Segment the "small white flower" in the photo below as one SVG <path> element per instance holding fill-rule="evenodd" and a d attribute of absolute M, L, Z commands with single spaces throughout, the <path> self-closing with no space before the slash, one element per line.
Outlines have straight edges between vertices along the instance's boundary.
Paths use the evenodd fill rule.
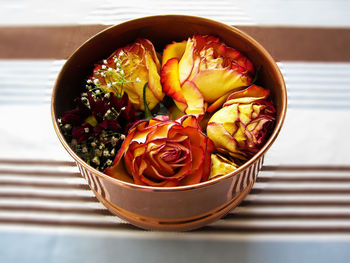
<path fill-rule="evenodd" d="M 92 83 L 92 81 L 93 80 L 89 79 L 88 78 L 87 83 Z"/>
<path fill-rule="evenodd" d="M 96 164 L 96 165 L 100 165 L 100 161 L 98 157 L 96 155 L 92 160 L 92 162 Z"/>
<path fill-rule="evenodd" d="M 126 109 L 126 107 L 122 107 L 121 110 L 122 111 Z"/>
<path fill-rule="evenodd" d="M 113 71 L 113 68 L 109 67 L 108 70 L 109 72 Z"/>
<path fill-rule="evenodd" d="M 122 49 L 121 52 L 120 51 L 119 55 L 122 56 L 125 54 Z"/>
<path fill-rule="evenodd" d="M 117 82 L 112 82 L 112 85 L 117 85 Z"/>
<path fill-rule="evenodd" d="M 125 135 L 123 133 L 120 137 L 120 139 L 124 140 L 125 139 Z"/>
<path fill-rule="evenodd" d="M 94 81 L 94 84 L 99 84 L 100 83 L 99 79 L 94 79 L 93 83 Z"/>
<path fill-rule="evenodd" d="M 107 83 L 107 87 L 110 88 L 111 87 L 111 83 Z"/>
<path fill-rule="evenodd" d="M 121 70 L 118 68 L 116 68 L 116 71 L 119 72 Z"/>
<path fill-rule="evenodd" d="M 117 67 L 120 67 L 121 65 L 120 61 L 117 61 L 116 64 Z"/>
<path fill-rule="evenodd" d="M 121 72 L 119 73 L 124 74 L 124 71 L 122 70 L 119 71 Z"/>
<path fill-rule="evenodd" d="M 112 157 L 113 156 L 115 155 L 115 148 L 113 148 L 110 153 Z M 118 139 L 116 139 L 115 143 L 119 142 L 118 141 Z"/>
<path fill-rule="evenodd" d="M 106 59 L 104 60 L 103 61 L 104 64 L 108 64 L 107 60 Z"/>
<path fill-rule="evenodd" d="M 137 82 L 141 82 L 140 78 L 138 77 L 134 80 Z"/>
<path fill-rule="evenodd" d="M 101 65 L 103 66 L 100 68 L 105 69 L 108 67 L 106 65 Z"/>

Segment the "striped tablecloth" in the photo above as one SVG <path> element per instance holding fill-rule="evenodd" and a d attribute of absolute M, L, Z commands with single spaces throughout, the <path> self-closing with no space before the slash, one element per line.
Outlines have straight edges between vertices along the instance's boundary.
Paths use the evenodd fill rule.
<path fill-rule="evenodd" d="M 348 262 L 350 254 L 350 165 L 348 149 L 350 145 L 350 60 L 349 1 L 283 1 L 271 0 L 262 2 L 256 1 L 178 1 L 105 1 L 97 6 L 94 0 L 79 0 L 66 10 L 68 0 L 46 4 L 40 0 L 23 1 L 5 1 L 0 18 L 0 228 L 0 262 L 214 262 L 218 261 L 239 262 Z M 50 112 L 50 97 L 54 81 L 65 60 L 73 50 L 90 36 L 108 25 L 136 17 L 160 13 L 181 13 L 205 16 L 236 25 L 258 39 L 276 59 L 286 81 L 288 96 L 288 110 L 285 124 L 279 137 L 266 156 L 264 166 L 252 190 L 242 203 L 224 218 L 199 230 L 183 233 L 147 231 L 138 229 L 111 214 L 95 198 L 70 157 L 60 144 L 53 130 Z M 50 12 L 35 16 L 38 10 Z M 322 13 L 327 12 L 327 19 L 323 19 Z M 14 10 L 12 18 L 7 14 Z M 25 12 L 25 7 L 34 12 Z M 53 9 L 61 11 L 59 16 Z M 316 13 L 307 18 L 311 11 Z"/>

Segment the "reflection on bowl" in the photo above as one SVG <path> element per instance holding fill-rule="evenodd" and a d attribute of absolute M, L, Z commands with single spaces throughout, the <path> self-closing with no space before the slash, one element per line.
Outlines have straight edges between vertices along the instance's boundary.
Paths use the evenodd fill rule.
<path fill-rule="evenodd" d="M 282 126 L 286 112 L 286 91 L 283 78 L 275 62 L 265 49 L 253 39 L 236 28 L 214 21 L 197 17 L 177 15 L 165 15 L 142 18 L 130 21 L 108 28 L 87 41 L 67 60 L 58 77 L 52 95 L 52 116 L 56 132 L 62 144 L 74 159 L 81 172 L 98 199 L 113 213 L 131 223 L 142 228 L 160 230 L 188 230 L 197 228 L 219 219 L 240 203 L 249 192 L 255 181 L 263 162 L 263 156 L 275 140 Z M 209 35 L 215 35 L 221 38 L 223 42 L 245 54 L 253 63 L 256 68 L 260 67 L 259 80 L 262 86 L 271 90 L 273 101 L 277 111 L 276 124 L 270 137 L 262 149 L 243 165 L 233 172 L 218 178 L 195 185 L 174 187 L 152 187 L 136 185 L 121 181 L 106 175 L 96 170 L 84 162 L 70 147 L 60 131 L 57 120 L 66 111 L 73 108 L 73 99 L 79 96 L 87 76 L 91 74 L 94 64 L 98 61 L 109 56 L 113 51 L 134 41 L 138 38 L 148 38 L 155 46 L 156 50 L 161 50 L 169 43 L 186 39 L 194 34 Z"/>

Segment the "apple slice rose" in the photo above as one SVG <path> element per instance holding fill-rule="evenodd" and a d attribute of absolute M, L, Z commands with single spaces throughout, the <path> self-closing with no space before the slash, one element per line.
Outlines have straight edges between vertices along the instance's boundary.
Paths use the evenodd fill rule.
<path fill-rule="evenodd" d="M 252 85 L 244 90 L 232 93 L 224 104 L 222 108 L 212 115 L 208 123 L 207 128 L 207 135 L 214 143 L 218 151 L 229 155 L 240 160 L 245 161 L 259 151 L 267 139 L 271 132 L 274 125 L 276 111 L 269 98 L 270 91 L 256 85 Z"/>
<path fill-rule="evenodd" d="M 106 174 L 118 179 L 141 185 L 161 187 L 169 187 L 181 185 L 189 185 L 198 183 L 208 180 L 211 167 L 211 154 L 215 149 L 212 142 L 201 130 L 196 117 L 192 115 L 186 115 L 175 121 L 170 121 L 168 116 L 160 116 L 147 120 L 142 120 L 129 130 L 129 133 L 120 148 L 112 166 L 111 166 L 104 171 Z"/>
<path fill-rule="evenodd" d="M 203 115 L 206 111 L 212 112 L 221 106 L 229 95 L 233 92 L 244 88 L 250 85 L 252 81 L 254 73 L 253 63 L 238 51 L 228 46 L 218 38 L 213 36 L 207 36 L 195 35 L 186 41 L 173 43 L 168 45 L 163 52 L 161 79 L 163 90 L 168 96 L 172 97 L 177 107 L 185 114 Z"/>
<path fill-rule="evenodd" d="M 105 92 L 113 92 L 117 97 L 121 97 L 125 91 L 135 110 L 144 110 L 143 88 L 146 82 L 148 83 L 146 98 L 148 105 L 151 110 L 163 99 L 164 95 L 160 81 L 160 71 L 161 67 L 153 45 L 149 40 L 140 38 L 133 43 L 117 50 L 108 57 L 103 63 L 95 65 L 95 67 L 91 81 Z"/>

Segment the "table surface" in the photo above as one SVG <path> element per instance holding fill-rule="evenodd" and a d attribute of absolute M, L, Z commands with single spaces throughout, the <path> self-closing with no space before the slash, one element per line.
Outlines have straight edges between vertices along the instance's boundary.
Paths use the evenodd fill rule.
<path fill-rule="evenodd" d="M 102 1 L 82 0 L 76 1 L 9 0 L 1 1 L 0 16 L 0 160 L 0 254 L 1 262 L 157 262 L 213 262 L 218 261 L 251 262 L 347 262 L 350 255 L 350 162 L 348 150 L 350 143 L 349 129 L 350 125 L 350 2 L 340 0 L 280 1 L 276 0 L 256 1 L 163 0 L 149 1 Z M 286 81 L 288 96 L 288 109 L 285 124 L 277 140 L 267 153 L 264 165 L 252 190 L 240 205 L 220 220 L 201 229 L 184 233 L 147 231 L 136 228 L 113 215 L 96 199 L 79 173 L 72 159 L 61 146 L 53 129 L 50 113 L 50 98 L 55 78 L 68 56 L 89 37 L 110 25 L 141 16 L 170 13 L 198 15 L 219 20 L 242 29 L 262 43 L 277 61 Z"/>

